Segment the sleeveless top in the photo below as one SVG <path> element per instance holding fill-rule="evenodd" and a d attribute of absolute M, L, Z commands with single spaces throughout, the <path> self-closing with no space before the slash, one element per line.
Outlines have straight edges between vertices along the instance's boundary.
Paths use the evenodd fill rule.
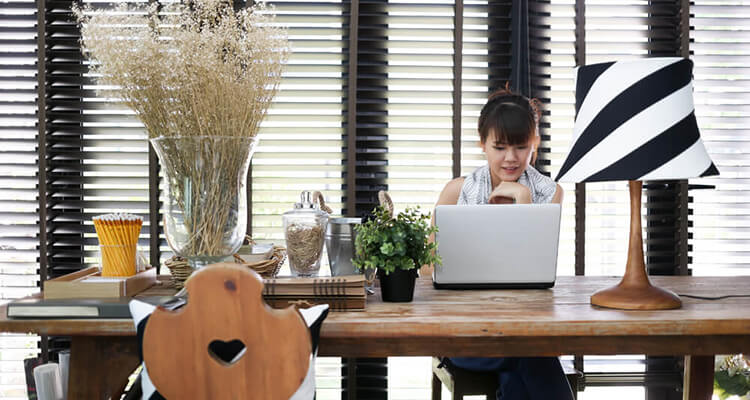
<path fill-rule="evenodd" d="M 315 362 L 320 334 L 320 328 L 328 313 L 330 307 L 325 304 L 304 309 L 300 307 L 298 310 L 309 330 L 312 344 L 312 351 L 307 374 L 300 386 L 289 400 L 313 400 L 315 396 Z M 130 310 L 137 333 L 139 352 L 141 356 L 141 363 L 143 367 L 140 375 L 142 392 L 142 400 L 166 400 L 158 391 L 148 376 L 147 366 L 143 360 L 143 352 L 142 345 L 145 329 L 149 318 L 156 306 L 137 300 L 131 300 L 129 304 Z M 173 306 L 164 307 L 170 310 L 174 310 L 184 305 L 184 300 L 176 302 Z"/>
<path fill-rule="evenodd" d="M 487 204 L 492 190 L 492 186 L 489 165 L 485 164 L 484 166 L 478 168 L 469 175 L 465 177 L 457 203 L 459 205 Z M 530 189 L 532 199 L 532 203 L 550 203 L 556 191 L 557 184 L 550 178 L 542 174 L 531 166 L 528 166 L 519 178 L 518 183 L 522 184 Z"/>

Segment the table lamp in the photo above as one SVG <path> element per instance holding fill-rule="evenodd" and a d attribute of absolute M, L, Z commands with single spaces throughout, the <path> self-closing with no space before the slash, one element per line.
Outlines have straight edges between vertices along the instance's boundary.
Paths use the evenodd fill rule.
<path fill-rule="evenodd" d="M 641 198 L 642 180 L 668 180 L 715 175 L 719 173 L 710 158 L 701 139 L 694 112 L 692 78 L 692 61 L 682 58 L 647 58 L 638 60 L 601 63 L 578 67 L 576 79 L 576 116 L 574 128 L 574 139 L 567 157 L 556 179 L 563 182 L 594 182 L 628 180 L 631 210 L 629 248 L 625 273 L 619 285 L 597 291 L 591 297 L 591 304 L 608 308 L 644 310 L 680 308 L 680 298 L 672 292 L 652 285 L 647 274 L 644 259 L 641 226 Z"/>

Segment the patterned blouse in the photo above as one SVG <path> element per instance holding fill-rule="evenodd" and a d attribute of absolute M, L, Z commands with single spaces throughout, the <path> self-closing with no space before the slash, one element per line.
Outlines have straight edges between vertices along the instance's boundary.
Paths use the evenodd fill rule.
<path fill-rule="evenodd" d="M 469 175 L 465 177 L 461 190 L 457 204 L 459 205 L 480 204 L 487 204 L 492 190 L 492 186 L 489 165 L 485 165 L 478 168 Z M 531 166 L 528 166 L 519 178 L 517 182 L 529 188 L 532 196 L 532 203 L 550 203 L 555 194 L 557 185 L 552 179 L 542 174 Z"/>

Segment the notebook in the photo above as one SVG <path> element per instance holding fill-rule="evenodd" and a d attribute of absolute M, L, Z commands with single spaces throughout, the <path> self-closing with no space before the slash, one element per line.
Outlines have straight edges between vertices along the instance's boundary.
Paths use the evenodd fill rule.
<path fill-rule="evenodd" d="M 68 319 L 91 318 L 131 318 L 128 303 L 133 299 L 129 297 L 111 298 L 89 298 L 67 299 L 45 299 L 36 297 L 11 301 L 7 306 L 7 318 L 26 318 L 33 319 L 56 318 Z M 168 308 L 180 302 L 185 303 L 182 299 L 171 296 L 147 296 L 138 299 L 154 305 L 160 305 Z"/>
<path fill-rule="evenodd" d="M 550 288 L 555 283 L 561 209 L 560 204 L 525 204 L 519 205 L 442 205 L 435 208 L 435 222 L 439 230 L 435 235 L 442 264 L 434 267 L 433 278 L 434 287 L 440 289 Z"/>
<path fill-rule="evenodd" d="M 321 304 L 328 304 L 333 311 L 354 310 L 364 310 L 366 303 L 365 278 L 362 274 L 345 276 L 308 278 L 296 277 L 280 277 L 269 279 L 264 279 L 263 297 L 270 306 L 276 308 L 283 308 L 293 305 L 299 308 L 305 308 Z"/>

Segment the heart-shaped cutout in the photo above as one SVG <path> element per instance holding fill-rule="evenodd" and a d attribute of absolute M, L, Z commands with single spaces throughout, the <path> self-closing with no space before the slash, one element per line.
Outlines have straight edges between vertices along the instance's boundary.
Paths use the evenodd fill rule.
<path fill-rule="evenodd" d="M 243 342 L 237 338 L 228 342 L 220 340 L 215 340 L 210 343 L 208 347 L 208 351 L 209 355 L 222 365 L 228 366 L 237 362 L 245 354 L 246 348 Z"/>

